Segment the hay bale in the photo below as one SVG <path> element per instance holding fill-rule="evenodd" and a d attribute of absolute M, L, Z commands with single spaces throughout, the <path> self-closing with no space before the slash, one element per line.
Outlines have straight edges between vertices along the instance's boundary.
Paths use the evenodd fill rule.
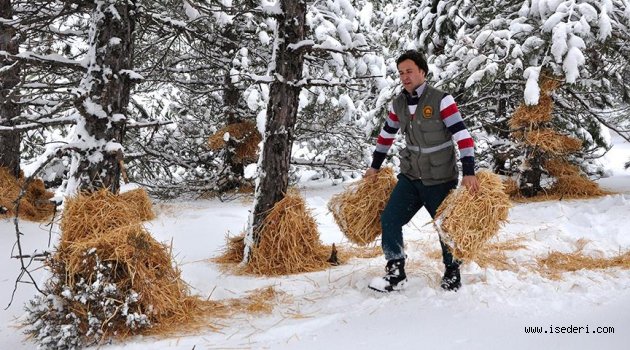
<path fill-rule="evenodd" d="M 443 240 L 451 247 L 453 255 L 457 260 L 468 261 L 474 260 L 489 239 L 495 236 L 500 228 L 507 220 L 509 209 L 512 206 L 508 196 L 504 191 L 504 187 L 500 177 L 488 171 L 481 171 L 477 175 L 481 189 L 472 195 L 466 188 L 461 187 L 451 192 L 437 210 L 434 222 Z"/>
<path fill-rule="evenodd" d="M 290 190 L 282 200 L 278 201 L 268 213 L 260 227 L 258 245 L 252 249 L 252 254 L 249 262 L 245 267 L 245 272 L 260 275 L 283 275 L 323 270 L 329 266 L 327 260 L 330 254 L 329 248 L 321 244 L 316 223 L 306 206 L 303 197 L 295 190 Z"/>
<path fill-rule="evenodd" d="M 45 221 L 51 218 L 55 210 L 55 204 L 50 201 L 54 194 L 46 190 L 44 183 L 41 179 L 34 179 L 27 188 L 25 194 L 20 202 L 19 215 L 21 219 L 38 222 Z M 23 175 L 16 179 L 7 168 L 0 168 L 0 207 L 4 207 L 8 210 L 4 214 L 0 214 L 0 217 L 9 217 L 15 215 L 15 201 L 19 196 L 21 189 L 24 184 L 25 179 Z"/>
<path fill-rule="evenodd" d="M 344 235 L 348 238 L 349 241 L 358 245 L 363 246 L 367 245 L 375 241 L 381 234 L 381 230 L 380 217 L 386 205 L 392 191 L 397 181 L 391 168 L 384 168 L 377 173 L 377 179 L 364 179 L 352 184 L 343 192 L 332 197 L 328 204 L 328 208 L 333 215 L 335 221 Z"/>
<path fill-rule="evenodd" d="M 235 156 L 235 163 L 249 163 L 257 161 L 257 155 L 258 145 L 262 139 L 262 138 L 254 122 L 248 121 L 237 123 L 227 125 L 208 138 L 208 145 L 211 150 L 218 150 L 224 148 L 226 145 L 225 135 L 228 134 L 230 139 L 236 141 Z"/>

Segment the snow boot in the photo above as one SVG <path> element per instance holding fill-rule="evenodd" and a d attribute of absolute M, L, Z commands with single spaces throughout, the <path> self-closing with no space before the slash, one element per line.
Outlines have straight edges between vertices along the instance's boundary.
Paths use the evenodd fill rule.
<path fill-rule="evenodd" d="M 385 293 L 397 290 L 401 290 L 404 285 L 406 284 L 407 280 L 404 268 L 405 263 L 405 259 L 395 259 L 387 262 L 385 269 L 386 273 L 384 277 L 375 278 L 369 283 L 368 287 L 373 290 Z"/>
<path fill-rule="evenodd" d="M 461 280 L 459 266 L 452 266 L 446 268 L 441 284 L 441 288 L 447 291 L 457 291 L 461 286 Z"/>

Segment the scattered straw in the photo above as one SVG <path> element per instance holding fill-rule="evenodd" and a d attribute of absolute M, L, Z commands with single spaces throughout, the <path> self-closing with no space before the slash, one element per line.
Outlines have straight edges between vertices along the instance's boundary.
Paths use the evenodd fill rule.
<path fill-rule="evenodd" d="M 474 260 L 480 267 L 485 268 L 491 267 L 497 270 L 502 270 L 517 271 L 520 267 L 510 262 L 506 254 L 507 251 L 511 251 L 523 249 L 527 247 L 522 243 L 524 238 L 516 238 L 507 241 L 499 242 L 489 242 L 479 251 Z M 427 257 L 434 260 L 442 260 L 442 252 L 438 249 L 434 249 L 427 253 Z"/>
<path fill-rule="evenodd" d="M 353 258 L 359 258 L 363 259 L 374 258 L 382 255 L 383 254 L 381 246 L 366 247 L 346 246 L 342 246 L 339 250 L 340 261 L 343 262 L 347 261 Z"/>
<path fill-rule="evenodd" d="M 333 196 L 328 204 L 328 208 L 332 213 L 335 221 L 349 241 L 362 246 L 367 245 L 373 242 L 381 235 L 380 216 L 384 209 L 396 182 L 392 168 L 384 168 L 377 173 L 376 179 L 370 178 L 366 178 L 350 185 L 346 191 L 337 195 Z"/>
<path fill-rule="evenodd" d="M 540 273 L 554 279 L 559 279 L 563 272 L 574 272 L 580 270 L 590 270 L 605 269 L 617 267 L 624 269 L 630 269 L 630 251 L 618 255 L 610 258 L 595 258 L 588 256 L 583 253 L 583 249 L 586 241 L 581 240 L 577 242 L 577 249 L 571 253 L 566 253 L 555 251 L 549 253 L 546 257 L 537 259 L 538 266 L 537 268 Z"/>
<path fill-rule="evenodd" d="M 500 177 L 488 171 L 481 171 L 477 175 L 481 189 L 472 195 L 466 188 L 462 187 L 451 192 L 437 210 L 435 222 L 441 235 L 447 244 L 451 246 L 454 257 L 464 261 L 474 260 L 488 240 L 496 235 L 501 225 L 506 222 L 511 203 L 506 193 Z"/>
<path fill-rule="evenodd" d="M 560 134 L 552 129 L 541 128 L 529 131 L 525 134 L 526 142 L 530 145 L 538 147 L 544 151 L 553 154 L 566 154 L 578 151 L 582 148 L 582 141 L 576 138 Z"/>
<path fill-rule="evenodd" d="M 224 137 L 226 133 L 230 135 L 230 139 L 234 140 L 236 144 L 235 153 L 235 161 L 238 163 L 248 163 L 256 161 L 258 145 L 261 140 L 261 136 L 257 129 L 256 124 L 250 121 L 246 121 L 227 125 L 208 138 L 208 147 L 213 150 L 218 150 L 225 147 L 226 142 Z"/>
<path fill-rule="evenodd" d="M 43 181 L 39 179 L 34 179 L 27 188 L 25 195 L 20 202 L 19 215 L 21 219 L 38 222 L 45 221 L 51 218 L 54 212 L 55 206 L 50 200 L 54 195 L 45 189 Z M 4 207 L 9 210 L 4 214 L 0 214 L 0 218 L 14 216 L 15 214 L 15 201 L 19 196 L 20 192 L 25 180 L 23 176 L 16 178 L 5 168 L 0 168 L 0 207 Z"/>
<path fill-rule="evenodd" d="M 251 314 L 268 314 L 272 312 L 275 303 L 280 302 L 278 301 L 287 295 L 283 292 L 277 291 L 272 286 L 265 288 L 257 289 L 251 292 L 244 298 L 226 300 L 225 303 L 233 312 L 241 312 Z"/>
<path fill-rule="evenodd" d="M 252 255 L 249 262 L 245 267 L 245 272 L 260 275 L 283 275 L 322 270 L 330 266 L 327 261 L 330 256 L 330 249 L 321 244 L 316 223 L 306 206 L 303 197 L 295 190 L 290 190 L 282 200 L 278 201 L 268 213 L 261 226 L 259 234 L 260 240 L 258 244 L 252 251 Z"/>
<path fill-rule="evenodd" d="M 506 241 L 488 243 L 479 253 L 474 260 L 480 267 L 484 268 L 491 267 L 497 270 L 501 270 L 518 271 L 519 267 L 509 261 L 506 252 L 515 250 L 526 249 L 526 246 L 522 243 L 524 238 L 517 238 Z"/>

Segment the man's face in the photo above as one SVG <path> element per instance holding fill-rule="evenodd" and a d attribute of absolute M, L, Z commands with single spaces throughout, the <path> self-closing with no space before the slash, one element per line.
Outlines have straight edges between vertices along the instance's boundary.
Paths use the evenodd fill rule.
<path fill-rule="evenodd" d="M 422 85 L 425 81 L 425 72 L 418 67 L 415 62 L 410 59 L 406 59 L 398 64 L 398 69 L 401 81 L 405 90 L 411 94 L 418 86 Z"/>

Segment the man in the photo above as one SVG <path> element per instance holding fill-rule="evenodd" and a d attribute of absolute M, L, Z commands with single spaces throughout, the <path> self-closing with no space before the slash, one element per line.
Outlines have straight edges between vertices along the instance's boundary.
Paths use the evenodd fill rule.
<path fill-rule="evenodd" d="M 397 66 L 404 89 L 390 104 L 388 117 L 378 138 L 371 165 L 363 177 L 375 176 L 383 162 L 398 130 L 405 136 L 406 146 L 400 153 L 400 169 L 399 180 L 392 193 L 381 217 L 382 237 L 382 248 L 387 261 L 385 277 L 372 279 L 368 287 L 381 292 L 388 292 L 401 289 L 407 280 L 404 268 L 406 256 L 403 251 L 402 227 L 424 206 L 432 217 L 451 189 L 456 188 L 459 175 L 453 141 L 457 143 L 463 170 L 462 184 L 470 191 L 477 192 L 479 185 L 474 170 L 474 143 L 464 124 L 455 102 L 452 96 L 428 85 L 425 79 L 428 72 L 428 66 L 424 57 L 420 52 L 414 50 L 403 53 L 397 60 Z M 454 292 L 462 286 L 459 269 L 460 262 L 454 260 L 449 248 L 440 238 L 445 271 L 441 284 L 442 289 Z"/>

